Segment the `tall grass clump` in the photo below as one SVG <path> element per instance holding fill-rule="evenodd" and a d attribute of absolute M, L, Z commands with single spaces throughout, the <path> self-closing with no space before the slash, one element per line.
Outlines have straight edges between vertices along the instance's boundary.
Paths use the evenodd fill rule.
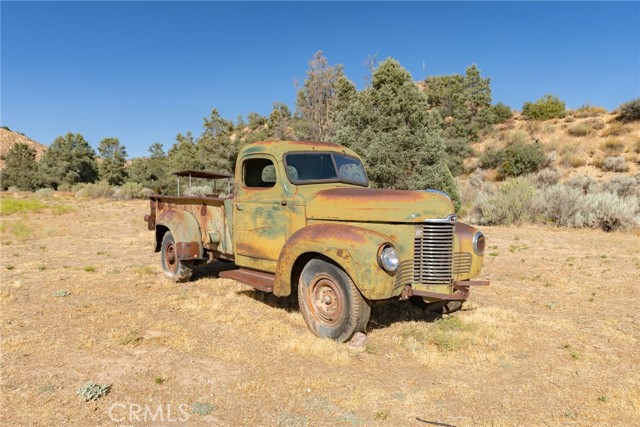
<path fill-rule="evenodd" d="M 536 189 L 530 179 L 523 177 L 506 179 L 505 183 L 493 194 L 482 191 L 478 194 L 475 205 L 473 209 L 472 216 L 478 223 L 487 225 L 510 224 L 525 222 L 531 220 L 532 207 Z"/>

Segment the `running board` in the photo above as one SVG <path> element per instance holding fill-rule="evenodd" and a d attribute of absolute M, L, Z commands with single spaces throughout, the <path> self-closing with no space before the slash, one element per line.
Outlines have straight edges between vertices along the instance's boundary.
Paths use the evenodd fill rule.
<path fill-rule="evenodd" d="M 232 279 L 247 285 L 254 287 L 254 288 L 264 292 L 272 292 L 274 286 L 275 278 L 274 274 L 257 271 L 243 268 L 239 268 L 239 269 L 223 271 L 219 273 L 219 277 Z"/>

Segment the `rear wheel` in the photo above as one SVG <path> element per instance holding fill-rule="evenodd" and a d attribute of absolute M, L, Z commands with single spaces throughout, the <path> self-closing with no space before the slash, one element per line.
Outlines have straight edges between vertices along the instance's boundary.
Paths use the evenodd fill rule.
<path fill-rule="evenodd" d="M 161 249 L 161 261 L 164 274 L 175 282 L 187 282 L 191 277 L 193 271 L 192 266 L 187 264 L 183 261 L 180 261 L 177 257 L 175 240 L 174 239 L 171 232 L 167 231 L 163 237 Z"/>
<path fill-rule="evenodd" d="M 314 259 L 308 262 L 302 271 L 298 287 L 298 298 L 301 312 L 310 330 L 317 336 L 330 338 L 343 343 L 348 340 L 357 332 L 364 332 L 370 317 L 370 307 L 366 301 L 347 274 L 336 265 L 321 259 Z"/>

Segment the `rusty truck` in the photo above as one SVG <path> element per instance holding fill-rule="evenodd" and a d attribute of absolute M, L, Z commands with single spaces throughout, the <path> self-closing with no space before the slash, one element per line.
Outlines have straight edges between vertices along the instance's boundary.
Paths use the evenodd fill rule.
<path fill-rule="evenodd" d="M 145 217 L 150 231 L 155 231 L 154 250 L 159 253 L 164 273 L 175 282 L 188 281 L 196 265 L 219 260 L 232 262 L 233 269 L 221 271 L 220 276 L 233 279 L 279 297 L 286 297 L 297 291 L 300 310 L 309 329 L 316 335 L 344 342 L 367 327 L 372 304 L 400 299 L 418 298 L 434 310 L 458 307 L 468 298 L 470 287 L 490 284 L 485 280 L 471 280 L 481 273 L 486 239 L 481 231 L 457 220 L 452 201 L 445 193 L 436 190 L 410 191 L 371 188 L 361 158 L 351 149 L 328 142 L 266 141 L 246 145 L 239 151 L 235 168 L 233 190 L 226 197 L 153 195 L 150 199 L 151 213 Z"/>

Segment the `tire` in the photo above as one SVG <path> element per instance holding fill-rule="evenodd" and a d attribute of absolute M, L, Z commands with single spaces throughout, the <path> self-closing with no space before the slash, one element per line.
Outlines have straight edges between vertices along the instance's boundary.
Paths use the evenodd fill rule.
<path fill-rule="evenodd" d="M 336 265 L 321 259 L 313 259 L 306 264 L 301 274 L 298 286 L 298 299 L 301 312 L 308 327 L 316 336 L 330 338 L 340 342 L 348 341 L 357 332 L 364 332 L 370 317 L 371 308 L 348 275 Z"/>
<path fill-rule="evenodd" d="M 176 247 L 174 239 L 171 232 L 167 231 L 163 237 L 161 249 L 161 261 L 164 274 L 172 280 L 177 283 L 189 281 L 193 271 L 192 267 L 184 262 L 177 259 L 176 256 Z"/>

